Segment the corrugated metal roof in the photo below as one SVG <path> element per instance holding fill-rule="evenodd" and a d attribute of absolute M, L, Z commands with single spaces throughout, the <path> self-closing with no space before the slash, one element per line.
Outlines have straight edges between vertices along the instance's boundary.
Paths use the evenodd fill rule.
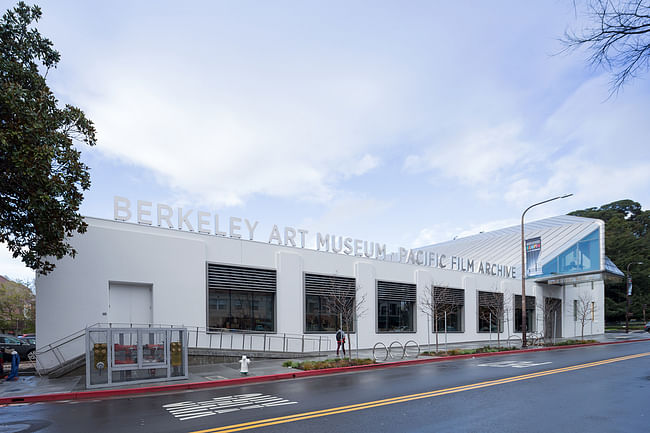
<path fill-rule="evenodd" d="M 483 233 L 423 247 L 417 249 L 431 251 L 449 256 L 457 256 L 515 267 L 521 276 L 521 228 L 520 225 Z M 542 265 L 551 260 L 582 239 L 601 227 L 602 221 L 595 219 L 564 215 L 525 223 L 525 240 L 541 236 L 542 246 L 539 259 Z M 601 255 L 604 255 L 604 251 L 600 251 Z"/>

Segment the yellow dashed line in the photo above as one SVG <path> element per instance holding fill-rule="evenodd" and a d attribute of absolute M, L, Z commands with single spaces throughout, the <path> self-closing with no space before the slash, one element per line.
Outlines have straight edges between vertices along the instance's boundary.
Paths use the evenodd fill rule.
<path fill-rule="evenodd" d="M 420 399 L 428 398 L 487 387 L 561 373 L 642 357 L 649 356 L 650 352 L 636 354 L 555 369 L 505 378 L 438 390 L 374 401 L 303 413 L 285 416 L 202 430 L 196 431 L 191 433 L 227 433 L 292 422 L 325 416 L 361 410 Z"/>

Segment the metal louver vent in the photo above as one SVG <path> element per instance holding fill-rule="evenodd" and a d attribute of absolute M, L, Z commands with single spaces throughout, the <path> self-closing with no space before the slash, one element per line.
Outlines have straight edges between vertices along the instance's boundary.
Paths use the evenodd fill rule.
<path fill-rule="evenodd" d="M 216 264 L 208 264 L 207 273 L 207 279 L 208 289 L 229 290 L 241 290 L 267 292 L 276 292 L 276 270 L 270 270 L 226 265 Z"/>
<path fill-rule="evenodd" d="M 377 297 L 379 300 L 398 301 L 416 302 L 416 285 L 414 284 L 383 281 L 377 280 Z"/>
<path fill-rule="evenodd" d="M 536 304 L 536 300 L 535 296 L 526 296 L 526 308 L 529 309 L 534 309 Z M 515 308 L 521 309 L 521 295 L 515 295 Z"/>
<path fill-rule="evenodd" d="M 460 306 L 464 306 L 464 290 L 444 287 L 434 287 L 434 302 L 438 302 L 442 304 L 447 304 Z"/>
<path fill-rule="evenodd" d="M 328 296 L 355 297 L 356 287 L 356 282 L 355 278 L 328 275 L 308 274 L 304 274 L 305 295 Z"/>
<path fill-rule="evenodd" d="M 497 292 L 486 292 L 478 291 L 479 302 L 479 306 L 486 307 L 498 303 L 503 304 L 503 293 Z"/>

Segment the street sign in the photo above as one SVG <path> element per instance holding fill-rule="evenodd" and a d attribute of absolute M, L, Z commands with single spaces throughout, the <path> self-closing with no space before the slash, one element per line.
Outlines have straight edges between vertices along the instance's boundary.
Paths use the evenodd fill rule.
<path fill-rule="evenodd" d="M 628 277 L 627 282 L 627 295 L 630 296 L 632 295 L 632 277 Z"/>

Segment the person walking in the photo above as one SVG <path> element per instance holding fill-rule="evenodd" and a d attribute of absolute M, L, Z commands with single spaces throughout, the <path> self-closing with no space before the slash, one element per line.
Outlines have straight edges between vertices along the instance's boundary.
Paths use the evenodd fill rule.
<path fill-rule="evenodd" d="M 336 355 L 339 356 L 339 350 L 342 346 L 343 356 L 345 356 L 346 355 L 345 350 L 345 341 L 346 335 L 342 329 L 339 329 L 336 333 L 337 349 Z"/>

